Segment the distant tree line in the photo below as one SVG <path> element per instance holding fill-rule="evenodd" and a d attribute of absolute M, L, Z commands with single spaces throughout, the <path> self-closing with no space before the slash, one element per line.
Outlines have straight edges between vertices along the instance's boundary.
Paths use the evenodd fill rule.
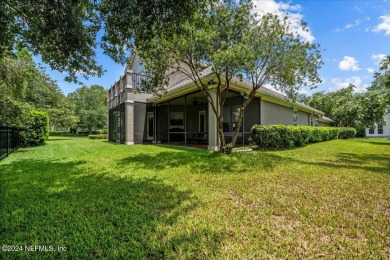
<path fill-rule="evenodd" d="M 30 131 L 28 134 L 20 134 L 23 136 L 35 137 L 32 141 L 26 141 L 26 146 L 29 145 L 41 144 L 47 138 L 49 125 L 45 126 L 40 130 L 40 134 L 31 133 L 31 129 L 38 128 L 31 126 L 32 122 L 39 121 L 39 125 L 43 125 L 44 120 L 41 118 L 47 118 L 47 123 L 53 128 L 65 127 L 66 128 L 74 128 L 79 127 L 90 131 L 106 127 L 106 92 L 102 86 L 93 85 L 89 88 L 84 86 L 72 93 L 67 97 L 63 93 L 56 83 L 47 75 L 43 71 L 38 65 L 33 62 L 31 54 L 23 48 L 18 48 L 14 53 L 10 53 L 0 59 L 0 125 L 5 125 L 18 127 Z M 36 120 L 32 120 L 33 116 Z"/>
<path fill-rule="evenodd" d="M 384 115 L 390 111 L 390 56 L 386 56 L 382 61 L 378 70 L 374 75 L 374 80 L 371 85 L 365 92 L 356 92 L 356 86 L 351 84 L 347 87 L 333 92 L 317 92 L 310 96 L 300 95 L 299 101 L 323 111 L 329 117 L 334 120 L 333 125 L 341 127 L 353 127 L 358 130 L 358 136 L 365 136 L 365 128 L 374 127 L 375 123 L 384 124 Z"/>

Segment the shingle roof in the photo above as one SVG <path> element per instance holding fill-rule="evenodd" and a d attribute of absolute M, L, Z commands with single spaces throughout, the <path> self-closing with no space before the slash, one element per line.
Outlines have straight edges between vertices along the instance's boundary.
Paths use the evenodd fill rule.
<path fill-rule="evenodd" d="M 273 97 L 280 100 L 287 101 L 288 101 L 287 97 L 282 94 L 270 89 L 265 87 L 261 87 L 258 91 L 261 95 L 262 94 Z M 188 78 L 186 78 L 173 85 L 168 87 L 167 89 L 167 93 L 171 92 L 172 91 L 177 90 L 190 84 L 193 83 L 192 79 Z M 325 114 L 321 111 L 316 109 L 305 104 L 300 102 L 296 102 L 295 105 L 302 108 L 313 111 L 313 112 L 321 115 Z M 238 80 L 240 79 L 234 77 L 233 82 L 239 85 L 251 88 L 253 83 L 247 80 Z M 205 77 L 206 76 L 210 75 L 213 73 L 211 69 L 212 68 L 207 68 L 201 72 L 201 76 Z M 333 121 L 332 120 L 323 116 L 323 118 L 325 118 L 331 121 Z"/>
<path fill-rule="evenodd" d="M 168 87 L 167 90 L 169 92 L 175 90 L 192 83 L 193 82 L 192 79 L 188 78 L 186 78 L 182 80 L 173 85 Z M 212 72 L 211 68 L 207 68 L 200 72 L 200 75 L 203 77 L 205 77 L 212 74 Z"/>

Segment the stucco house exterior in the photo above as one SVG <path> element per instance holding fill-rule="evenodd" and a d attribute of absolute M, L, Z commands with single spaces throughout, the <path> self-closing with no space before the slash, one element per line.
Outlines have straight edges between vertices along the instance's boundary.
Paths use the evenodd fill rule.
<path fill-rule="evenodd" d="M 217 120 L 203 93 L 202 94 L 187 76 L 179 72 L 175 73 L 170 77 L 168 87 L 165 95 L 157 96 L 140 91 L 142 80 L 145 79 L 144 69 L 138 57 L 134 54 L 130 60 L 123 75 L 108 91 L 109 128 L 108 135 L 109 141 L 125 144 L 160 143 L 190 146 L 203 146 L 213 150 L 218 149 L 217 126 Z M 283 95 L 266 88 L 261 88 L 245 111 L 244 117 L 237 142 L 238 145 L 247 143 L 250 136 L 251 127 L 255 124 L 269 125 L 273 124 L 296 125 L 327 126 L 333 121 L 326 117 L 323 112 L 301 103 L 290 104 Z M 244 98 L 241 94 L 250 86 L 248 82 L 236 80 L 229 91 L 223 111 L 223 128 L 227 140 L 232 137 L 236 126 L 237 114 L 236 112 Z M 206 80 L 214 78 L 211 71 L 206 69 L 202 75 Z"/>
<path fill-rule="evenodd" d="M 379 124 L 375 124 L 375 127 L 373 128 L 366 128 L 366 137 L 385 138 L 390 138 L 390 113 L 388 113 L 384 116 L 384 120 L 386 123 L 385 125 Z"/>

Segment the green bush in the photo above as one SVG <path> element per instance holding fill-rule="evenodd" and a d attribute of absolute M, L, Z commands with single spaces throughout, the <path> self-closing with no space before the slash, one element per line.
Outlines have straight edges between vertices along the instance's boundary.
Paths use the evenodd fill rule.
<path fill-rule="evenodd" d="M 22 130 L 20 133 L 20 145 L 23 147 L 35 146 L 43 144 L 47 140 L 49 133 L 49 118 L 47 113 L 42 111 L 32 110 L 27 114 L 27 116 L 23 124 Z"/>
<path fill-rule="evenodd" d="M 49 135 L 52 136 L 62 136 L 77 137 L 84 136 L 84 137 L 88 135 L 88 134 L 81 133 L 83 134 L 77 133 L 78 134 L 67 132 L 69 131 L 50 131 Z"/>
<path fill-rule="evenodd" d="M 91 139 L 108 139 L 108 135 L 106 134 L 96 134 L 94 135 L 88 135 L 88 138 Z"/>
<path fill-rule="evenodd" d="M 366 127 L 364 125 L 360 124 L 357 124 L 353 127 L 356 129 L 356 133 L 355 137 L 366 137 Z"/>
<path fill-rule="evenodd" d="M 354 128 L 341 127 L 337 129 L 339 129 L 338 137 L 339 139 L 343 139 L 354 138 L 356 136 L 357 132 Z"/>
<path fill-rule="evenodd" d="M 49 134 L 49 136 L 66 136 L 72 133 L 69 132 L 67 131 L 50 131 Z"/>
<path fill-rule="evenodd" d="M 250 139 L 250 143 L 257 145 L 262 149 L 276 149 L 296 147 L 311 143 L 321 142 L 341 138 L 353 138 L 356 133 L 356 130 L 352 128 L 321 127 L 301 126 L 270 125 L 270 126 L 254 125 L 251 130 L 253 135 Z"/>
<path fill-rule="evenodd" d="M 97 134 L 107 134 L 107 130 L 103 129 L 104 130 L 96 130 L 92 131 L 92 134 L 96 135 Z"/>

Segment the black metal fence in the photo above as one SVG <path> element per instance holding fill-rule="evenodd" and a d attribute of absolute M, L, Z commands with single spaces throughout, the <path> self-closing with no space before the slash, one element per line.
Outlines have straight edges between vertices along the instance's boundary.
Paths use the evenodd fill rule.
<path fill-rule="evenodd" d="M 14 127 L 2 126 L 0 126 L 0 160 L 4 158 L 10 154 L 10 153 L 19 148 L 19 129 Z"/>

